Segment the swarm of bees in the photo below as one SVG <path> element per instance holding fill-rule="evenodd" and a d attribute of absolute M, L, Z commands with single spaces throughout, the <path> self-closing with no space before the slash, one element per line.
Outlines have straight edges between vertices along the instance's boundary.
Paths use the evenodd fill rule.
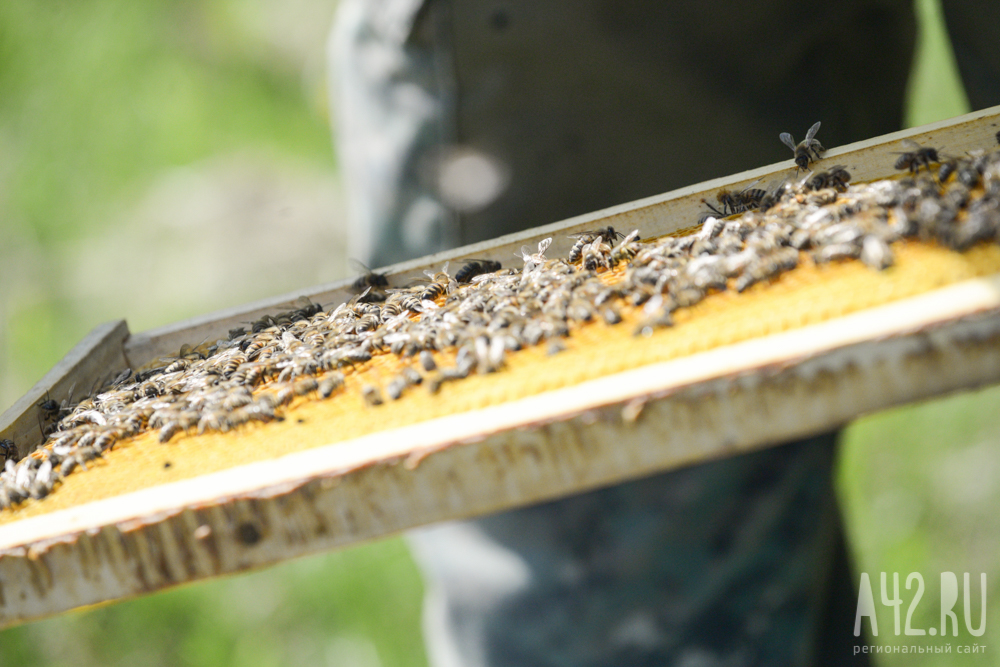
<path fill-rule="evenodd" d="M 934 240 L 960 252 L 981 241 L 1000 241 L 1000 151 L 949 158 L 918 145 L 896 163 L 910 173 L 899 179 L 852 185 L 847 170 L 840 165 L 771 187 L 758 197 L 751 186 L 719 198 L 721 209 L 703 219 L 695 234 L 642 241 L 636 229 L 626 235 L 610 227 L 577 234 L 568 257 L 548 257 L 551 238 L 521 250 L 522 267 L 502 269 L 492 260 L 471 260 L 451 276 L 447 267 L 408 287 L 391 289 L 371 271 L 355 284 L 356 296 L 330 311 L 304 297 L 292 308 L 229 331 L 228 338 L 183 349 L 134 373 L 127 371 L 73 405 L 47 400 L 37 405 L 48 442 L 21 460 L 13 442 L 1 440 L 0 508 L 48 495 L 64 477 L 104 456 L 118 441 L 152 430 L 163 444 L 187 434 L 240 429 L 253 422 L 280 420 L 291 401 L 334 399 L 353 387 L 371 410 L 421 387 L 432 393 L 469 375 L 502 372 L 511 353 L 545 343 L 549 354 L 560 354 L 575 328 L 599 321 L 610 327 L 623 322 L 622 307 L 636 307 L 640 317 L 633 333 L 644 336 L 674 324 L 673 314 L 721 290 L 744 291 L 795 268 L 806 257 L 817 263 L 858 259 L 877 271 L 893 266 L 892 243 L 903 238 Z M 376 355 L 395 355 L 401 369 L 383 384 L 357 373 Z M 822 150 L 814 140 L 818 122 L 795 149 L 807 163 Z M 376 289 L 384 292 L 385 301 L 373 302 L 367 297 Z M 930 171 L 932 162 L 940 165 L 937 175 Z"/>

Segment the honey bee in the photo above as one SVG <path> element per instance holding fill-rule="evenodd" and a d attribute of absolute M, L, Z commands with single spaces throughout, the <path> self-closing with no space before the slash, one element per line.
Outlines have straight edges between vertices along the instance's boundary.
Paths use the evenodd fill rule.
<path fill-rule="evenodd" d="M 957 208 L 961 208 L 967 205 L 971 196 L 971 189 L 961 183 L 956 181 L 949 186 L 944 192 L 942 196 L 943 200 L 949 203 Z"/>
<path fill-rule="evenodd" d="M 816 134 L 820 128 L 822 122 L 818 121 L 810 127 L 803 141 L 797 144 L 789 133 L 781 133 L 779 136 L 780 140 L 793 151 L 795 163 L 800 170 L 807 171 L 810 162 L 821 160 L 821 155 L 825 150 L 818 140 L 814 139 Z"/>
<path fill-rule="evenodd" d="M 385 402 L 381 391 L 376 385 L 367 384 L 362 387 L 362 395 L 367 405 L 372 406 L 382 405 Z"/>
<path fill-rule="evenodd" d="M 386 386 L 386 393 L 392 401 L 401 398 L 403 391 L 409 386 L 406 380 L 402 375 L 397 375 L 388 382 Z"/>
<path fill-rule="evenodd" d="M 742 190 L 736 192 L 726 189 L 720 190 L 717 195 L 717 200 L 722 207 L 722 217 L 733 215 L 757 208 L 760 202 L 766 194 L 764 190 L 752 187 L 760 182 L 760 178 L 744 187 Z M 715 211 L 714 207 L 710 207 Z"/>
<path fill-rule="evenodd" d="M 355 330 L 359 333 L 371 331 L 377 328 L 380 323 L 381 319 L 379 314 L 368 313 L 361 317 L 355 324 Z"/>
<path fill-rule="evenodd" d="M 633 332 L 633 336 L 650 336 L 656 328 L 672 327 L 674 323 L 672 316 L 672 305 L 661 295 L 657 294 L 648 300 L 643 307 L 643 311 L 645 318 L 636 328 Z"/>
<path fill-rule="evenodd" d="M 160 429 L 158 437 L 160 443 L 167 443 L 178 433 L 184 430 L 178 421 L 170 421 L 163 425 Z"/>
<path fill-rule="evenodd" d="M 312 377 L 302 377 L 295 381 L 293 385 L 293 391 L 296 396 L 305 396 L 313 392 L 318 391 L 319 385 L 316 379 Z"/>
<path fill-rule="evenodd" d="M 958 165 L 956 171 L 956 180 L 960 183 L 968 188 L 974 188 L 980 183 L 981 177 L 981 173 L 971 162 L 962 160 Z"/>
<path fill-rule="evenodd" d="M 434 280 L 425 287 L 420 296 L 420 301 L 426 301 L 433 302 L 438 298 L 447 294 L 449 281 L 444 281 Z"/>
<path fill-rule="evenodd" d="M 421 312 L 422 308 L 421 302 L 424 291 L 423 289 L 417 294 L 407 292 L 399 293 L 399 298 L 398 303 L 403 310 L 413 313 Z"/>
<path fill-rule="evenodd" d="M 278 386 L 275 394 L 274 394 L 277 405 L 288 405 L 293 401 L 295 396 L 294 387 L 288 384 L 283 384 L 285 385 Z"/>
<path fill-rule="evenodd" d="M 623 262 L 630 261 L 634 258 L 641 248 L 641 244 L 639 241 L 639 231 L 636 229 L 626 236 L 620 244 L 613 249 L 608 259 L 608 264 L 612 268 Z"/>
<path fill-rule="evenodd" d="M 944 159 L 940 164 L 937 177 L 939 182 L 943 184 L 958 168 L 958 160 L 952 159 Z"/>
<path fill-rule="evenodd" d="M 333 392 L 342 387 L 344 383 L 344 374 L 335 371 L 323 377 L 318 384 L 318 392 L 322 398 L 329 398 Z"/>
<path fill-rule="evenodd" d="M 186 357 L 182 357 L 177 359 L 166 367 L 163 372 L 166 374 L 170 374 L 185 370 L 191 365 L 192 361 Z"/>
<path fill-rule="evenodd" d="M 580 298 L 572 299 L 567 308 L 567 317 L 578 322 L 586 322 L 592 320 L 596 313 L 596 309 L 589 300 Z"/>
<path fill-rule="evenodd" d="M 758 210 L 762 212 L 766 212 L 780 202 L 782 197 L 788 190 L 788 185 L 787 181 L 781 181 L 767 190 L 765 194 L 758 203 Z"/>
<path fill-rule="evenodd" d="M 748 266 L 736 281 L 736 288 L 738 292 L 742 292 L 758 282 L 771 279 L 786 271 L 793 269 L 798 265 L 798 252 L 795 248 L 785 247 L 776 250 L 764 256 L 759 257 Z"/>
<path fill-rule="evenodd" d="M 572 247 L 567 258 L 570 263 L 576 263 L 583 255 L 585 246 L 592 243 L 599 237 L 601 237 L 609 242 L 613 242 L 620 238 L 624 238 L 623 234 L 616 231 L 613 227 L 609 226 L 608 227 L 592 231 L 587 231 L 576 233 L 569 236 L 576 238 L 576 242 Z"/>
<path fill-rule="evenodd" d="M 872 234 L 865 236 L 862 245 L 860 256 L 861 261 L 869 267 L 878 270 L 884 270 L 893 264 L 894 260 L 892 252 L 887 243 L 882 239 Z"/>
<path fill-rule="evenodd" d="M 940 163 L 940 157 L 937 148 L 923 147 L 909 139 L 904 139 L 901 143 L 909 150 L 906 152 L 898 152 L 899 157 L 894 164 L 894 168 L 898 170 L 908 170 L 915 175 L 918 172 L 921 166 L 926 166 L 927 170 L 930 171 L 930 163 Z"/>
<path fill-rule="evenodd" d="M 603 236 L 597 236 L 592 243 L 586 244 L 583 249 L 583 266 L 585 270 L 594 271 L 601 267 L 609 269 L 608 256 L 611 250 L 609 244 L 603 242 Z"/>
<path fill-rule="evenodd" d="M 124 434 L 122 430 L 115 427 L 111 427 L 98 435 L 94 440 L 94 446 L 103 452 L 108 450 L 114 447 L 116 442 L 120 440 Z"/>
<path fill-rule="evenodd" d="M 409 385 L 420 385 L 423 381 L 423 376 L 418 371 L 411 367 L 405 367 L 400 374 L 405 378 Z"/>
<path fill-rule="evenodd" d="M 830 186 L 842 192 L 847 190 L 848 185 L 851 179 L 851 175 L 844 165 L 835 165 L 829 169 Z"/>
<path fill-rule="evenodd" d="M 53 464 L 51 460 L 45 460 L 39 466 L 33 478 L 28 482 L 29 494 L 32 498 L 38 499 L 46 497 L 52 490 L 56 481 Z"/>
<path fill-rule="evenodd" d="M 380 313 L 380 322 L 384 324 L 393 318 L 399 316 L 403 311 L 403 309 L 395 295 L 390 295 L 386 302 L 382 307 Z"/>
<path fill-rule="evenodd" d="M 258 400 L 245 408 L 252 419 L 263 422 L 267 422 L 276 418 L 274 407 L 269 401 Z"/>
<path fill-rule="evenodd" d="M 523 272 L 528 273 L 534 271 L 535 269 L 544 265 L 546 261 L 545 252 L 551 244 L 553 238 L 549 237 L 540 241 L 537 247 L 539 251 L 535 254 L 531 254 L 528 246 L 522 246 L 520 254 L 515 253 L 515 256 L 521 257 L 524 262 L 524 267 Z"/>
<path fill-rule="evenodd" d="M 298 319 L 307 319 L 317 314 L 322 311 L 322 307 L 320 304 L 312 302 L 309 297 L 302 295 L 295 302 L 296 307 L 292 312 L 296 317 Z"/>
<path fill-rule="evenodd" d="M 0 440 L 0 456 L 3 462 L 10 460 L 16 463 L 19 459 L 18 450 L 13 440 L 8 439 Z"/>
<path fill-rule="evenodd" d="M 246 386 L 238 386 L 228 392 L 222 402 L 223 408 L 227 410 L 234 410 L 246 406 L 253 402 L 252 392 Z"/>
<path fill-rule="evenodd" d="M 598 313 L 605 324 L 612 325 L 620 323 L 622 320 L 620 312 L 618 308 L 612 304 L 604 304 L 598 308 Z"/>
<path fill-rule="evenodd" d="M 852 175 L 846 169 L 843 165 L 836 165 L 829 170 L 818 172 L 811 177 L 807 182 L 807 186 L 813 190 L 820 190 L 826 188 L 833 188 L 841 192 L 845 191 Z"/>
<path fill-rule="evenodd" d="M 716 237 L 723 229 L 726 223 L 723 220 L 717 217 L 709 216 L 702 221 L 702 229 L 696 234 L 702 238 L 709 239 Z"/>
<path fill-rule="evenodd" d="M 78 466 L 86 472 L 87 468 L 85 464 L 99 457 L 103 457 L 103 453 L 98 449 L 93 447 L 77 448 L 62 461 L 60 468 L 60 474 L 63 478 L 71 473 Z"/>
<path fill-rule="evenodd" d="M 42 417 L 46 421 L 51 421 L 59 416 L 61 409 L 59 403 L 47 396 L 46 398 L 38 403 L 38 407 Z"/>
<path fill-rule="evenodd" d="M 709 208 L 709 212 L 704 214 L 698 219 L 698 223 L 703 225 L 711 220 L 719 219 L 727 217 L 725 210 L 720 210 L 707 200 L 702 198 L 700 202 Z"/>
<path fill-rule="evenodd" d="M 813 254 L 813 259 L 818 264 L 843 259 L 857 259 L 861 254 L 862 247 L 854 243 L 834 243 L 822 247 Z"/>
<path fill-rule="evenodd" d="M 459 283 L 468 283 L 475 277 L 487 273 L 492 273 L 498 271 L 502 268 L 501 263 L 497 261 L 484 259 L 470 259 L 455 275 L 455 281 Z"/>
<path fill-rule="evenodd" d="M 425 371 L 430 372 L 436 369 L 437 365 L 433 355 L 429 350 L 422 350 L 419 355 L 419 360 L 421 365 Z"/>
<path fill-rule="evenodd" d="M 546 351 L 546 356 L 553 356 L 562 352 L 567 349 L 565 345 L 561 340 L 557 339 L 553 339 L 549 341 Z"/>
<path fill-rule="evenodd" d="M 383 301 L 385 297 L 384 291 L 389 285 L 386 274 L 376 273 L 359 261 L 352 259 L 350 263 L 353 269 L 361 274 L 351 285 L 351 290 L 360 296 L 359 300 L 374 301 Z"/>
<path fill-rule="evenodd" d="M 506 354 L 506 344 L 503 336 L 495 336 L 491 338 L 484 336 L 479 336 L 475 342 L 475 348 L 476 366 L 478 374 L 483 374 L 496 372 L 504 366 Z"/>
<path fill-rule="evenodd" d="M 229 358 L 223 365 L 221 369 L 222 374 L 228 378 L 235 374 L 241 365 L 247 362 L 247 358 L 246 354 L 238 350 L 233 352 Z"/>

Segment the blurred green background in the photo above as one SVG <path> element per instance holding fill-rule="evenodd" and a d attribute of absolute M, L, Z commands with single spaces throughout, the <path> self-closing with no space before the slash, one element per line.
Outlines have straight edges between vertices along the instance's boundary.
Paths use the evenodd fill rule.
<path fill-rule="evenodd" d="M 0 407 L 7 408 L 96 324 L 124 316 L 133 332 L 348 275 L 343 248 L 345 216 L 329 129 L 324 44 L 336 3 L 317 0 L 229 0 L 171 1 L 78 0 L 74 2 L 0 2 Z M 0 665 L 424 665 L 419 625 L 421 582 L 401 539 L 390 539 L 346 551 L 303 559 L 251 574 L 218 580 L 0 632 Z M 850 536 L 862 571 L 870 572 L 878 601 L 878 572 L 922 573 L 928 590 L 913 617 L 913 627 L 937 626 L 938 572 L 989 573 L 987 645 L 998 617 L 1000 520 L 994 510 L 1000 500 L 1000 389 L 994 388 L 866 417 L 846 430 L 839 482 Z M 936 1 L 917 0 L 921 26 L 907 122 L 917 125 L 967 112 Z M 1000 648 L 981 656 L 893 655 L 884 665 L 1000 664 Z M 935 640 L 893 636 L 892 615 L 879 605 L 880 643 L 904 645 Z M 903 590 L 904 614 L 912 595 Z M 952 644 L 973 642 L 965 633 Z"/>

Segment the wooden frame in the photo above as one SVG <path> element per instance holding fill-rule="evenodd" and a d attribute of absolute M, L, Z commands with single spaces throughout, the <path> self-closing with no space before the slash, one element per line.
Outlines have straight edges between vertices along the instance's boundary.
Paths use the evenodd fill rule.
<path fill-rule="evenodd" d="M 359 542 L 434 521 L 480 515 L 828 430 L 872 410 L 1000 380 L 1000 276 L 970 281 L 830 321 L 611 376 L 527 399 L 314 449 L 264 464 L 253 464 L 0 526 L 0 628 L 88 604 L 151 592 L 175 584 L 264 565 L 303 554 Z M 135 367 L 188 343 L 224 336 L 230 327 L 282 308 L 303 294 L 325 304 L 347 299 L 349 281 L 341 281 L 129 336 L 124 321 L 101 325 L 0 419 L 0 437 L 13 437 L 18 444 L 39 440 L 36 405 L 46 394 L 60 401 L 73 385 L 87 387 L 127 365 Z M 621 229 L 641 228 L 646 236 L 670 233 L 691 223 L 718 190 L 795 175 L 792 160 L 388 268 L 389 281 L 399 284 L 447 261 L 473 256 L 508 261 L 515 250 L 553 236 L 553 254 L 566 251 L 571 232 L 610 224 Z M 881 179 L 892 171 L 888 153 L 900 149 L 903 138 L 946 147 L 953 155 L 989 144 L 1000 122 L 1000 107 L 831 150 L 823 161 L 846 164 L 857 180 Z"/>

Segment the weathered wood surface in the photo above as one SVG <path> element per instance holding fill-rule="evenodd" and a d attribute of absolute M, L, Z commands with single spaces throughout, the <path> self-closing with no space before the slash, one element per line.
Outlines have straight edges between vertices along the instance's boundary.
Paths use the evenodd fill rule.
<path fill-rule="evenodd" d="M 53 400 L 60 404 L 72 395 L 78 399 L 87 395 L 94 385 L 112 378 L 129 366 L 124 351 L 124 345 L 130 334 L 125 320 L 119 320 L 98 325 L 20 399 L 0 416 L 0 439 L 11 439 L 23 457 L 35 449 L 42 442 L 42 424 L 39 403 L 46 400 Z"/>
<path fill-rule="evenodd" d="M 349 545 L 434 521 L 477 516 L 829 430 L 867 412 L 956 390 L 1000 382 L 1000 276 L 964 282 L 913 298 L 810 326 L 611 376 L 534 397 L 216 473 L 25 520 L 0 528 L 0 628 L 100 601 L 128 597 L 211 576 L 237 572 L 321 550 Z"/>

